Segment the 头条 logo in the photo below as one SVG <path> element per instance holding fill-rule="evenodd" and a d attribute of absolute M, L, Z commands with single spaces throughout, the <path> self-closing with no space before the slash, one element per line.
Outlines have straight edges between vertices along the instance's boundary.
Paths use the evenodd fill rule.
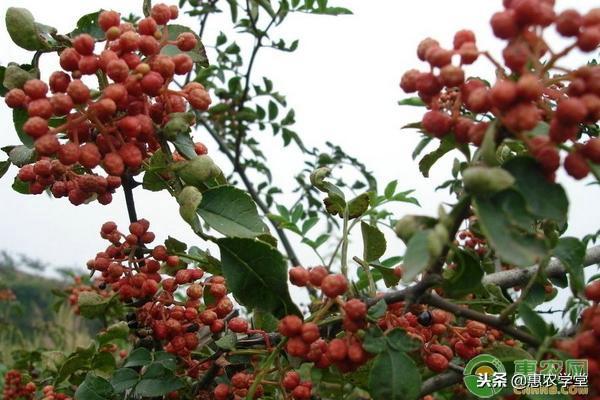
<path fill-rule="evenodd" d="M 481 398 L 489 398 L 498 394 L 507 385 L 507 374 L 504 366 L 500 360 L 493 356 L 488 354 L 480 354 L 469 361 L 465 367 L 463 381 L 468 390 L 473 394 Z"/>

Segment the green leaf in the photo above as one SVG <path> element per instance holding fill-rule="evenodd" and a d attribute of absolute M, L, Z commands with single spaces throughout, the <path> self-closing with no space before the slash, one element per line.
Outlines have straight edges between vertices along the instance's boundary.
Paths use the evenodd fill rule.
<path fill-rule="evenodd" d="M 481 285 L 481 280 L 484 274 L 479 262 L 472 254 L 465 251 L 456 252 L 455 262 L 457 266 L 456 270 L 450 271 L 451 275 L 444 281 L 443 285 L 444 293 L 451 297 L 458 297 L 472 293 Z"/>
<path fill-rule="evenodd" d="M 167 170 L 168 163 L 163 151 L 159 149 L 149 158 L 148 166 L 144 167 L 145 172 L 143 179 L 143 188 L 152 191 L 160 191 L 168 188 L 169 186 L 167 181 L 161 174 L 169 173 Z"/>
<path fill-rule="evenodd" d="M 259 309 L 255 309 L 252 316 L 253 324 L 254 329 L 258 329 L 262 330 L 266 332 L 271 332 L 276 331 L 279 320 L 269 313 Z"/>
<path fill-rule="evenodd" d="M 129 328 L 126 321 L 121 321 L 108 327 L 105 331 L 98 334 L 97 337 L 98 342 L 101 346 L 112 342 L 116 340 L 123 340 L 127 339 L 129 332 Z"/>
<path fill-rule="evenodd" d="M 81 34 L 85 33 L 90 35 L 96 39 L 101 40 L 105 39 L 105 34 L 99 25 L 98 20 L 101 10 L 95 12 L 84 15 L 80 18 L 77 22 L 76 28 L 68 35 L 71 37 L 75 37 Z"/>
<path fill-rule="evenodd" d="M 484 161 L 486 165 L 491 167 L 499 165 L 498 159 L 496 155 L 496 136 L 498 129 L 496 122 L 494 121 L 489 124 L 484 135 L 482 142 L 477 151 L 477 154 L 473 157 L 476 159 L 480 158 Z"/>
<path fill-rule="evenodd" d="M 413 360 L 404 353 L 393 349 L 388 349 L 388 351 L 380 353 L 375 357 L 369 378 L 369 392 L 374 400 L 414 400 L 418 399 L 421 387 L 421 376 Z"/>
<path fill-rule="evenodd" d="M 112 385 L 107 380 L 88 372 L 84 381 L 77 389 L 74 396 L 75 400 L 107 400 L 112 399 L 114 393 Z"/>
<path fill-rule="evenodd" d="M 382 232 L 375 226 L 373 226 L 361 221 L 361 229 L 363 241 L 363 260 L 367 262 L 376 261 L 385 253 L 386 247 L 386 241 Z"/>
<path fill-rule="evenodd" d="M 226 350 L 234 350 L 237 342 L 237 335 L 233 332 L 229 331 L 229 332 L 225 334 L 214 343 L 220 348 Z"/>
<path fill-rule="evenodd" d="M 535 219 L 527 212 L 523 198 L 513 190 L 507 190 L 497 194 L 490 198 L 476 196 L 473 200 L 476 213 L 482 230 L 491 246 L 503 261 L 522 267 L 533 265 L 540 261 L 548 252 L 547 246 L 543 240 L 535 235 Z"/>
<path fill-rule="evenodd" d="M 3 161 L 1 162 L 0 163 L 0 178 L 1 178 L 5 175 L 9 168 L 11 164 L 11 162 L 9 161 Z"/>
<path fill-rule="evenodd" d="M 370 198 L 368 193 L 363 193 L 348 202 L 348 214 L 350 219 L 358 218 L 364 214 L 367 210 L 369 206 Z"/>
<path fill-rule="evenodd" d="M 268 104 L 268 116 L 269 120 L 273 120 L 277 117 L 278 113 L 278 107 L 276 103 L 274 101 L 270 100 Z"/>
<path fill-rule="evenodd" d="M 21 194 L 30 194 L 29 183 L 21 181 L 18 177 L 15 177 L 12 187 L 13 190 Z"/>
<path fill-rule="evenodd" d="M 2 81 L 3 86 L 8 90 L 16 88 L 22 88 L 27 81 L 33 79 L 37 78 L 38 70 L 29 68 L 25 69 L 21 66 L 11 63 L 6 67 Z"/>
<path fill-rule="evenodd" d="M 2 66 L 0 66 L 0 96 L 3 97 L 5 96 L 8 91 L 8 89 L 4 86 L 4 82 L 6 70 L 6 67 Z"/>
<path fill-rule="evenodd" d="M 187 244 L 174 238 L 170 236 L 169 236 L 167 240 L 165 240 L 164 244 L 168 251 L 174 253 L 178 253 L 185 252 L 187 248 Z"/>
<path fill-rule="evenodd" d="M 424 107 L 425 103 L 418 97 L 411 97 L 398 101 L 398 105 L 403 106 L 409 106 Z"/>
<path fill-rule="evenodd" d="M 505 163 L 503 167 L 508 170 L 515 179 L 515 185 L 517 189 L 524 197 L 527 209 L 536 217 L 553 220 L 560 224 L 565 224 L 568 212 L 568 200 L 565 191 L 561 185 L 550 182 L 546 179 L 539 165 L 533 158 L 527 157 L 516 157 Z"/>
<path fill-rule="evenodd" d="M 485 349 L 485 353 L 489 354 L 494 356 L 504 363 L 511 363 L 516 360 L 529 359 L 533 359 L 532 355 L 528 352 L 519 347 L 509 346 L 504 344 L 500 344 L 496 343 L 491 347 Z"/>
<path fill-rule="evenodd" d="M 181 132 L 177 134 L 177 135 L 174 141 L 171 141 L 179 153 L 188 159 L 192 159 L 198 156 L 195 151 L 195 146 L 193 141 L 189 133 L 185 132 Z"/>
<path fill-rule="evenodd" d="M 13 110 L 13 121 L 15 129 L 19 138 L 24 145 L 31 148 L 33 147 L 34 142 L 33 138 L 25 133 L 22 128 L 25 122 L 29 119 L 26 109 L 17 108 Z"/>
<path fill-rule="evenodd" d="M 106 352 L 98 352 L 93 356 L 91 363 L 91 369 L 98 375 L 104 378 L 109 378 L 116 367 L 116 362 L 114 357 L 112 353 Z"/>
<path fill-rule="evenodd" d="M 170 353 L 163 351 L 159 351 L 154 353 L 154 359 L 155 363 L 159 363 L 165 367 L 166 368 L 173 371 L 177 368 L 178 360 L 176 356 Z"/>
<path fill-rule="evenodd" d="M 526 304 L 520 304 L 518 308 L 519 316 L 523 321 L 526 327 L 531 331 L 534 336 L 540 340 L 542 340 L 549 334 L 549 330 L 547 325 L 543 318 L 531 308 Z"/>
<path fill-rule="evenodd" d="M 426 269 L 430 261 L 430 257 L 428 245 L 429 239 L 429 234 L 432 230 L 428 230 L 418 231 L 412 236 L 408 242 L 406 251 L 404 256 L 403 267 L 403 273 L 402 280 L 407 283 L 413 280 Z"/>
<path fill-rule="evenodd" d="M 385 301 L 381 299 L 374 305 L 370 307 L 368 311 L 368 315 L 371 319 L 376 320 L 384 315 L 387 309 L 387 305 Z"/>
<path fill-rule="evenodd" d="M 89 370 L 92 358 L 96 351 L 96 346 L 92 343 L 88 348 L 78 348 L 75 352 L 70 355 L 60 367 L 57 375 L 55 379 L 56 384 L 60 383 L 73 374 L 78 371 L 85 371 Z"/>
<path fill-rule="evenodd" d="M 51 47 L 48 41 L 48 32 L 56 33 L 56 29 L 40 24 L 35 22 L 33 15 L 26 8 L 8 7 L 5 19 L 6 23 L 6 27 L 9 34 L 14 43 L 20 47 L 30 51 L 45 50 L 49 50 Z"/>
<path fill-rule="evenodd" d="M 382 352 L 386 350 L 387 346 L 387 340 L 380 328 L 376 326 L 370 326 L 366 331 L 363 340 L 362 345 L 364 349 L 368 352 L 372 354 L 377 354 Z"/>
<path fill-rule="evenodd" d="M 138 382 L 139 378 L 139 374 L 134 370 L 130 368 L 121 368 L 116 370 L 113 376 L 111 377 L 110 382 L 113 388 L 116 393 L 121 393 L 125 391 L 134 387 Z"/>
<path fill-rule="evenodd" d="M 223 273 L 231 290 L 238 302 L 250 309 L 258 308 L 271 313 L 278 318 L 291 314 L 302 315 L 291 299 L 287 284 L 287 267 L 282 255 L 274 248 L 264 242 L 245 238 L 224 238 L 216 241 L 220 249 Z"/>
<path fill-rule="evenodd" d="M 428 177 L 431 167 L 441 158 L 450 151 L 455 148 L 456 144 L 453 135 L 447 135 L 441 140 L 438 148 L 432 152 L 424 156 L 419 163 L 419 169 L 424 177 Z"/>
<path fill-rule="evenodd" d="M 384 197 L 389 200 L 390 199 L 394 196 L 397 186 L 398 182 L 397 180 L 393 180 L 387 184 L 384 190 Z"/>
<path fill-rule="evenodd" d="M 207 190 L 203 194 L 202 201 L 198 209 L 198 213 L 210 227 L 227 236 L 233 237 L 252 238 L 267 232 L 267 228 L 258 213 L 255 203 L 248 194 L 243 191 L 232 186 L 221 186 Z"/>
<path fill-rule="evenodd" d="M 561 261 L 569 275 L 572 289 L 575 295 L 581 294 L 585 286 L 584 265 L 584 260 L 586 251 L 586 247 L 579 239 L 572 237 L 563 237 L 558 240 L 557 246 L 553 250 L 553 256 L 557 258 Z"/>
<path fill-rule="evenodd" d="M 420 349 L 423 343 L 408 335 L 404 329 L 396 328 L 388 332 L 386 336 L 388 345 L 392 348 L 399 351 L 406 352 L 411 352 Z"/>
<path fill-rule="evenodd" d="M 389 267 L 385 265 L 375 262 L 369 263 L 376 271 L 380 273 L 383 279 L 385 284 L 387 288 L 395 286 L 399 283 L 400 279 L 394 272 L 393 267 Z"/>
<path fill-rule="evenodd" d="M 18 145 L 11 149 L 9 153 L 9 159 L 15 166 L 22 167 L 27 164 L 30 164 L 36 161 L 37 157 L 35 150 L 26 146 L 22 145 Z"/>
<path fill-rule="evenodd" d="M 192 30 L 186 26 L 174 24 L 170 24 L 168 27 L 168 34 L 169 40 L 174 41 L 181 33 L 188 32 L 193 33 L 197 40 L 197 44 L 195 48 L 190 51 L 183 52 L 174 45 L 167 45 L 162 48 L 161 54 L 172 56 L 182 53 L 184 53 L 191 57 L 194 62 L 195 63 L 203 67 L 208 67 L 209 65 L 205 49 L 200 37 Z"/>
<path fill-rule="evenodd" d="M 143 375 L 141 379 L 135 387 L 134 391 L 137 396 L 144 397 L 152 397 L 163 396 L 184 386 L 183 380 L 175 376 L 174 372 L 158 362 L 151 364 Z"/>
<path fill-rule="evenodd" d="M 411 156 L 413 160 L 417 158 L 425 148 L 433 139 L 431 136 L 424 136 L 417 145 L 414 149 L 413 152 Z"/>
<path fill-rule="evenodd" d="M 308 231 L 318 223 L 319 219 L 318 217 L 312 217 L 303 222 L 301 230 L 302 234 L 305 235 L 309 232 Z"/>
<path fill-rule="evenodd" d="M 101 296 L 95 292 L 81 292 L 78 298 L 78 304 L 81 315 L 86 318 L 95 318 L 104 315 L 111 302 L 112 297 L 105 298 Z"/>

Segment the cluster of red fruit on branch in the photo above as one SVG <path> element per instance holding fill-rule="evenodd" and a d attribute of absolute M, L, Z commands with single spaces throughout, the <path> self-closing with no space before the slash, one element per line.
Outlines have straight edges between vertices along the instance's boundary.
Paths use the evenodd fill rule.
<path fill-rule="evenodd" d="M 490 20 L 495 36 L 508 42 L 502 51 L 504 66 L 487 53 L 477 49 L 475 33 L 464 29 L 454 34 L 453 49 L 444 49 L 435 39 L 427 38 L 418 45 L 417 56 L 431 66 L 429 71 L 408 70 L 402 77 L 400 86 L 407 93 L 417 92 L 429 109 L 422 118 L 422 127 L 425 132 L 439 138 L 452 134 L 458 143 L 471 143 L 480 147 L 490 122 L 477 116 L 492 114 L 501 125 L 499 140 L 511 136 L 523 141 L 551 179 L 561 163 L 560 148 L 567 141 L 573 142 L 564 161 L 565 170 L 576 179 L 583 179 L 591 171 L 588 162 L 600 163 L 600 139 L 593 138 L 584 143 L 578 143 L 582 126 L 596 123 L 600 118 L 600 66 L 586 66 L 573 70 L 558 67 L 559 74 L 551 75 L 557 62 L 575 48 L 588 52 L 595 50 L 600 42 L 600 9 L 593 9 L 583 16 L 574 10 L 567 10 L 557 15 L 554 10 L 554 0 L 504 0 L 505 11 L 496 12 Z M 497 80 L 492 87 L 479 78 L 466 79 L 463 67 L 483 56 L 495 63 Z M 563 51 L 556 53 L 549 48 L 541 33 L 552 25 L 565 38 L 575 37 L 575 42 Z M 548 134 L 535 136 L 530 132 L 542 122 L 549 124 Z M 461 60 L 459 65 L 452 65 L 454 55 Z"/>
<path fill-rule="evenodd" d="M 288 338 L 285 349 L 289 355 L 302 358 L 310 362 L 314 362 L 317 368 L 326 368 L 333 364 L 343 372 L 353 371 L 369 360 L 369 355 L 362 346 L 361 342 L 355 334 L 360 329 L 366 326 L 367 305 L 358 299 L 352 299 L 341 305 L 344 316 L 343 327 L 346 333 L 343 338 L 335 338 L 328 342 L 322 338 L 318 325 L 314 322 L 304 322 L 298 317 L 294 315 L 288 315 L 279 322 L 278 330 L 281 335 Z"/>
<path fill-rule="evenodd" d="M 456 355 L 464 360 L 468 360 L 481 353 L 485 346 L 502 339 L 502 333 L 496 329 L 492 329 L 479 321 L 466 321 L 464 326 L 456 325 L 452 314 L 439 309 L 426 310 L 423 306 L 413 306 L 415 312 L 406 311 L 404 302 L 389 304 L 385 314 L 378 321 L 378 325 L 382 330 L 387 331 L 396 328 L 402 328 L 410 336 L 418 340 L 422 343 L 420 350 L 421 357 L 428 368 L 435 372 L 440 372 L 447 369 L 452 358 Z M 513 346 L 516 342 L 511 339 L 506 339 L 505 344 Z"/>
<path fill-rule="evenodd" d="M 149 230 L 149 222 L 143 219 L 129 225 L 129 234 L 121 233 L 114 222 L 106 222 L 101 229 L 101 236 L 112 243 L 107 249 L 88 262 L 88 266 L 91 270 L 101 272 L 100 281 L 111 286 L 119 295 L 122 300 L 143 299 L 148 300 L 138 309 L 133 326 L 139 327 L 149 327 L 155 340 L 166 341 L 165 350 L 186 358 L 199 344 L 196 332 L 203 326 L 209 327 L 212 333 L 218 333 L 224 330 L 226 324 L 224 318 L 233 311 L 233 303 L 227 296 L 228 291 L 225 280 L 222 276 L 215 275 L 201 281 L 205 274 L 201 268 L 188 269 L 181 261 L 179 256 L 170 254 L 165 246 L 159 245 L 150 250 L 144 247 L 154 241 L 155 235 Z M 241 318 L 232 318 L 228 324 L 229 329 L 238 333 L 248 332 L 248 322 Z M 186 301 L 182 302 L 175 299 L 175 292 L 185 287 Z M 160 273 L 162 266 L 166 272 L 171 271 L 174 277 L 163 278 Z M 202 303 L 203 295 L 206 304 Z"/>
<path fill-rule="evenodd" d="M 5 100 L 10 108 L 25 108 L 29 117 L 23 126 L 23 131 L 35 140 L 37 163 L 24 165 L 19 173 L 19 179 L 29 184 L 30 194 L 40 194 L 48 187 L 55 197 L 68 197 L 73 204 L 78 205 L 95 198 L 103 205 L 112 201 L 112 193 L 121 183 L 121 177 L 126 173 L 137 174 L 145 160 L 161 147 L 162 129 L 174 113 L 185 113 L 188 103 L 196 110 L 206 110 L 211 102 L 209 94 L 200 83 L 190 82 L 180 91 L 168 88 L 177 76 L 190 73 L 194 66 L 193 60 L 186 52 L 194 49 L 199 41 L 192 32 L 183 32 L 174 40 L 168 40 L 168 22 L 178 16 L 178 7 L 158 4 L 152 7 L 151 14 L 134 25 L 121 21 L 120 14 L 114 11 L 104 11 L 100 13 L 98 22 L 105 34 L 103 50 L 97 50 L 97 39 L 85 33 L 73 38 L 71 46 L 60 53 L 60 65 L 64 71 L 54 71 L 47 82 L 32 78 L 21 88 L 14 88 L 7 93 Z M 98 73 L 100 83 L 97 95 L 82 79 Z M 181 53 L 174 55 L 161 54 L 161 50 L 167 45 L 177 46 Z M 207 149 L 202 145 L 195 150 L 204 155 Z M 51 118 L 58 118 L 62 123 L 55 127 Z M 108 176 L 100 176 L 99 165 Z"/>
<path fill-rule="evenodd" d="M 72 398 L 71 397 L 67 395 L 62 393 L 58 393 L 53 385 L 47 385 L 43 387 L 42 392 L 43 396 L 40 400 L 72 400 Z"/>
<path fill-rule="evenodd" d="M 231 395 L 236 399 L 242 399 L 246 397 L 248 393 L 248 390 L 252 384 L 254 379 L 254 375 L 246 372 L 236 372 L 231 378 L 231 386 L 223 383 L 217 385 L 214 390 L 213 393 L 215 400 L 224 400 L 229 399 Z M 254 393 L 253 399 L 260 398 L 264 393 L 264 388 L 262 384 L 258 384 Z"/>
<path fill-rule="evenodd" d="M 281 380 L 281 384 L 286 391 L 291 392 L 292 397 L 297 400 L 307 400 L 311 398 L 312 382 L 310 381 L 302 381 L 299 373 L 295 371 L 288 371 L 283 376 Z"/>
<path fill-rule="evenodd" d="M 480 237 L 473 232 L 469 230 L 463 230 L 457 233 L 458 241 L 462 242 L 463 246 L 472 250 L 480 256 L 482 256 L 486 254 L 488 250 L 487 243 L 485 239 Z"/>
<path fill-rule="evenodd" d="M 158 290 L 162 278 L 159 272 L 161 266 L 159 260 L 154 257 L 145 257 L 140 251 L 144 245 L 151 243 L 155 238 L 154 233 L 148 230 L 150 225 L 147 220 L 143 219 L 129 224 L 129 234 L 121 233 L 114 222 L 107 222 L 102 225 L 100 235 L 111 243 L 105 251 L 97 253 L 94 259 L 88 261 L 87 266 L 90 270 L 100 272 L 99 282 L 111 285 L 112 290 L 118 293 L 121 300 L 128 301 L 134 298 L 143 298 L 153 296 Z M 169 258 L 165 251 L 165 261 L 168 266 L 176 267 L 179 263 L 179 258 L 175 256 Z"/>
<path fill-rule="evenodd" d="M 289 273 L 290 282 L 294 285 L 301 287 L 311 286 L 319 288 L 328 298 L 334 298 L 343 294 L 348 290 L 348 281 L 342 274 L 332 274 L 323 265 L 308 269 L 300 266 L 290 268 Z"/>
<path fill-rule="evenodd" d="M 23 377 L 21 372 L 17 370 L 10 370 L 5 373 L 4 378 L 3 400 L 15 400 L 19 399 L 30 400 L 34 398 L 36 387 L 35 382 L 24 382 Z"/>
<path fill-rule="evenodd" d="M 583 310 L 578 331 L 574 338 L 562 340 L 557 343 L 558 348 L 568 353 L 572 358 L 579 359 L 587 359 L 588 365 L 588 379 L 590 392 L 586 398 L 597 398 L 593 396 L 600 396 L 600 354 L 597 349 L 600 345 L 600 280 L 595 280 L 587 285 L 585 289 L 585 297 L 593 303 L 590 306 Z M 585 397 L 581 396 L 576 399 L 582 399 Z"/>

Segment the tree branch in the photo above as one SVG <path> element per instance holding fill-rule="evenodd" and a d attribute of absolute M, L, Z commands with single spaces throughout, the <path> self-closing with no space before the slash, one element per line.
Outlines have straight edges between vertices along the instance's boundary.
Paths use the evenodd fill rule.
<path fill-rule="evenodd" d="M 420 397 L 423 397 L 429 394 L 458 383 L 462 380 L 463 374 L 457 371 L 451 370 L 447 370 L 428 379 L 423 382 L 421 388 Z"/>
<path fill-rule="evenodd" d="M 533 266 L 528 268 L 503 271 L 487 275 L 482 280 L 483 285 L 493 285 L 505 288 L 521 286 L 527 283 L 531 277 L 537 273 L 539 266 Z M 552 259 L 545 268 L 546 276 L 551 277 L 562 277 L 568 272 L 560 260 L 556 259 Z M 600 245 L 596 245 L 588 249 L 583 263 L 584 267 L 600 263 Z"/>
<path fill-rule="evenodd" d="M 421 298 L 421 302 L 442 309 L 460 317 L 478 321 L 495 328 L 522 342 L 536 347 L 541 344 L 540 340 L 526 332 L 512 325 L 507 325 L 499 318 L 495 316 L 479 312 L 450 302 L 434 294 L 426 294 Z"/>
<path fill-rule="evenodd" d="M 138 220 L 133 193 L 133 189 L 136 185 L 136 184 L 132 177 L 128 174 L 123 176 L 123 182 L 122 184 L 126 202 L 127 210 L 130 222 L 131 223 L 138 221 Z"/>

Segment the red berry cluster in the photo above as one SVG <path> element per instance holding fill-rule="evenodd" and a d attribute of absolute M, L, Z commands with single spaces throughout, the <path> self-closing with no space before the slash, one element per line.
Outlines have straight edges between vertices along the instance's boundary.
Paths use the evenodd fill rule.
<path fill-rule="evenodd" d="M 422 127 L 428 133 L 439 138 L 452 134 L 458 143 L 471 143 L 479 147 L 489 124 L 476 116 L 490 113 L 500 122 L 505 134 L 521 139 L 551 178 L 560 165 L 560 145 L 567 141 L 574 142 L 564 162 L 565 171 L 577 179 L 581 179 L 589 173 L 588 161 L 600 164 L 600 139 L 591 139 L 586 144 L 577 143 L 582 125 L 596 123 L 600 118 L 600 66 L 586 66 L 557 75 L 550 74 L 558 61 L 576 47 L 585 52 L 595 51 L 600 42 L 600 9 L 594 9 L 582 16 L 576 10 L 568 10 L 556 15 L 553 0 L 513 0 L 504 2 L 505 10 L 495 13 L 490 22 L 495 35 L 507 43 L 503 50 L 503 66 L 488 53 L 477 49 L 475 33 L 467 30 L 458 31 L 454 37 L 452 49 L 444 49 L 435 39 L 427 38 L 420 43 L 417 50 L 418 57 L 429 64 L 431 71 L 423 72 L 412 69 L 403 75 L 400 86 L 407 93 L 417 92 L 430 110 L 423 116 Z M 481 55 L 489 58 L 496 66 L 497 81 L 491 88 L 481 79 L 465 79 L 464 66 L 475 62 Z M 562 36 L 574 38 L 574 43 L 558 54 L 550 50 L 540 32 L 552 24 Z M 533 137 L 530 132 L 542 121 L 549 123 L 548 135 Z M 461 60 L 459 66 L 451 64 L 455 55 Z"/>
<path fill-rule="evenodd" d="M 15 400 L 19 399 L 26 400 L 31 400 L 35 397 L 36 386 L 34 382 L 24 382 L 21 372 L 17 370 L 10 370 L 5 373 L 4 378 L 3 400 Z"/>
<path fill-rule="evenodd" d="M 330 298 L 334 298 L 343 294 L 348 290 L 348 281 L 342 274 L 330 274 L 326 267 L 320 266 L 308 269 L 298 266 L 290 269 L 289 273 L 290 281 L 293 284 L 297 286 L 304 287 L 309 285 L 320 288 L 325 295 Z"/>
<path fill-rule="evenodd" d="M 166 340 L 165 350 L 186 358 L 198 345 L 198 339 L 195 332 L 202 326 L 208 326 L 211 332 L 217 334 L 225 329 L 225 317 L 233 311 L 233 303 L 227 296 L 227 289 L 224 278 L 220 276 L 214 276 L 203 282 L 198 281 L 203 275 L 203 271 L 199 269 L 182 269 L 177 272 L 175 278 L 168 278 L 163 281 L 162 286 L 163 291 L 152 301 L 147 302 L 138 312 L 137 321 L 143 326 L 151 327 L 155 339 L 161 341 Z M 247 321 L 233 318 L 229 326 L 232 331 L 248 329 Z M 182 303 L 174 300 L 174 292 L 181 286 L 187 285 L 185 292 L 188 299 Z M 201 300 L 204 290 L 208 291 L 214 300 L 208 304 L 202 304 Z M 203 310 L 199 311 L 203 305 Z"/>
<path fill-rule="evenodd" d="M 223 383 L 217 385 L 214 390 L 213 393 L 215 400 L 228 400 L 231 396 L 235 399 L 243 399 L 247 396 L 249 388 L 253 382 L 254 375 L 246 372 L 236 372 L 231 379 L 231 386 Z M 264 388 L 262 384 L 258 384 L 256 388 L 253 398 L 260 398 L 264 393 Z"/>
<path fill-rule="evenodd" d="M 464 360 L 468 360 L 481 353 L 485 345 L 495 342 L 502 338 L 502 333 L 496 329 L 491 329 L 484 324 L 477 321 L 467 321 L 464 327 L 454 324 L 453 315 L 439 309 L 423 310 L 421 306 L 415 313 L 406 310 L 403 302 L 388 305 L 387 311 L 378 321 L 379 327 L 385 331 L 396 328 L 400 328 L 404 330 L 412 337 L 423 343 L 420 350 L 421 357 L 428 368 L 435 372 L 440 372 L 448 368 L 449 363 L 455 354 Z M 504 344 L 515 345 L 515 341 L 508 339 Z"/>
<path fill-rule="evenodd" d="M 581 312 L 581 320 L 580 329 L 574 338 L 563 340 L 557 343 L 557 347 L 566 352 L 574 358 L 584 358 L 588 360 L 588 377 L 590 392 L 586 398 L 591 398 L 595 396 L 600 396 L 600 354 L 597 349 L 600 345 L 600 280 L 596 280 L 587 285 L 585 289 L 585 295 L 593 304 Z"/>
<path fill-rule="evenodd" d="M 150 225 L 147 220 L 142 219 L 129 225 L 129 234 L 121 233 L 114 222 L 107 222 L 102 225 L 100 233 L 101 237 L 111 242 L 105 251 L 96 254 L 95 258 L 87 263 L 88 268 L 93 271 L 101 272 L 100 282 L 111 285 L 112 289 L 117 292 L 122 300 L 130 300 L 134 298 L 143 298 L 153 296 L 158 290 L 162 278 L 159 272 L 161 266 L 159 261 L 164 261 L 152 256 L 138 258 L 138 251 L 141 247 L 154 241 L 156 235 L 148 230 Z M 166 264 L 175 268 L 179 263 L 179 258 L 175 256 L 167 257 L 165 252 Z"/>
<path fill-rule="evenodd" d="M 43 396 L 40 400 L 72 400 L 72 398 L 66 394 L 60 393 L 55 392 L 55 387 L 51 385 L 45 385 L 42 390 Z"/>
<path fill-rule="evenodd" d="M 179 91 L 168 88 L 177 75 L 185 75 L 192 71 L 194 62 L 186 52 L 194 49 L 197 44 L 197 37 L 190 32 L 181 33 L 174 41 L 169 40 L 167 23 L 178 16 L 178 7 L 159 4 L 152 7 L 151 16 L 141 20 L 135 25 L 121 21 L 120 14 L 114 11 L 103 11 L 99 17 L 99 25 L 105 33 L 105 44 L 102 50 L 96 52 L 96 40 L 87 33 L 74 37 L 71 46 L 60 53 L 60 64 L 63 70 L 52 73 L 47 84 L 40 79 L 28 80 L 23 87 L 10 90 L 4 99 L 9 107 L 26 109 L 29 117 L 22 130 L 35 140 L 35 148 L 39 161 L 32 165 L 24 165 L 18 177 L 29 184 L 31 193 L 38 194 L 48 187 L 55 197 L 66 197 L 77 206 L 96 197 L 101 204 L 109 204 L 112 199 L 111 192 L 121 184 L 121 177 L 125 172 L 138 173 L 145 159 L 160 148 L 161 129 L 169 120 L 172 114 L 186 111 L 186 102 L 197 110 L 206 110 L 211 102 L 209 94 L 201 84 L 192 82 Z M 113 82 L 100 85 L 98 97 L 81 78 L 99 73 Z M 177 46 L 182 52 L 172 56 L 160 53 L 167 44 Z M 65 118 L 65 122 L 56 128 L 49 125 L 49 120 L 54 117 Z M 101 176 L 95 171 L 99 165 L 109 176 Z M 200 144 L 195 151 L 205 155 L 206 147 Z"/>
<path fill-rule="evenodd" d="M 318 325 L 314 322 L 303 323 L 301 319 L 294 315 L 288 315 L 279 322 L 278 329 L 279 333 L 288 338 L 286 345 L 286 351 L 289 355 L 302 358 L 315 364 L 319 368 L 326 368 L 333 364 L 342 372 L 353 371 L 368 361 L 369 355 L 363 348 L 361 342 L 355 334 L 360 329 L 365 327 L 367 310 L 366 304 L 356 298 L 342 304 L 344 316 L 343 325 L 346 332 L 344 338 L 336 338 L 328 342 L 322 339 Z"/>
<path fill-rule="evenodd" d="M 144 247 L 154 241 L 155 235 L 149 229 L 150 225 L 147 220 L 142 219 L 130 224 L 128 234 L 121 232 L 113 221 L 103 224 L 100 234 L 103 238 L 111 242 L 107 249 L 88 262 L 90 270 L 102 272 L 99 281 L 109 285 L 126 302 L 136 299 L 143 301 L 130 321 L 130 327 L 136 328 L 141 337 L 149 337 L 162 343 L 165 350 L 181 357 L 187 366 L 188 375 L 197 376 L 200 370 L 206 369 L 211 365 L 193 360 L 189 355 L 199 346 L 198 330 L 203 326 L 207 326 L 213 334 L 221 333 L 227 326 L 234 333 L 254 333 L 244 318 L 235 317 L 226 322 L 226 318 L 233 310 L 233 302 L 227 297 L 228 291 L 224 277 L 215 275 L 206 278 L 203 270 L 199 268 L 188 268 L 177 255 L 170 254 L 165 246 L 158 245 L 151 249 Z M 176 299 L 176 292 L 180 293 L 184 290 L 186 296 L 184 301 Z M 162 272 L 169 273 L 173 276 L 165 278 L 160 274 L 162 267 Z"/>
<path fill-rule="evenodd" d="M 476 252 L 480 257 L 486 254 L 488 250 L 486 240 L 482 238 L 477 236 L 476 234 L 469 230 L 465 230 L 458 232 L 458 239 L 462 242 L 465 247 L 471 249 Z"/>
<path fill-rule="evenodd" d="M 310 381 L 302 381 L 299 373 L 295 371 L 288 371 L 283 376 L 281 380 L 281 384 L 286 391 L 291 392 L 293 399 L 298 400 L 307 400 L 311 398 L 312 382 Z"/>

